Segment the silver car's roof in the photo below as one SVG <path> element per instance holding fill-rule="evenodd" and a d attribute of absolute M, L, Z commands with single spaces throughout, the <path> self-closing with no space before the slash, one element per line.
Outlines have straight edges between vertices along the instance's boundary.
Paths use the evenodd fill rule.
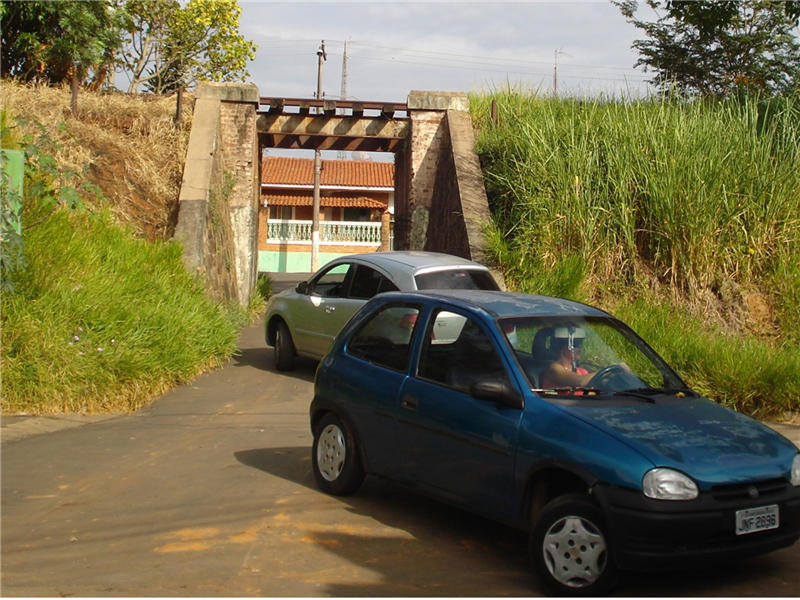
<path fill-rule="evenodd" d="M 378 267 L 390 272 L 397 273 L 397 272 L 414 273 L 442 268 L 453 267 L 488 270 L 484 265 L 463 258 L 441 253 L 422 251 L 389 251 L 358 254 L 340 257 L 336 261 L 356 261 Z"/>

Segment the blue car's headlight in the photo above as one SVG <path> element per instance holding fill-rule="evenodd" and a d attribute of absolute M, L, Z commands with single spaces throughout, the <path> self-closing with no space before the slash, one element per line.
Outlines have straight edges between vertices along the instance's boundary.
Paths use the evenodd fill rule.
<path fill-rule="evenodd" d="M 793 486 L 800 486 L 800 452 L 794 458 L 792 465 L 791 472 L 791 476 L 790 480 Z"/>
<path fill-rule="evenodd" d="M 662 500 L 690 500 L 695 499 L 698 495 L 698 489 L 696 483 L 686 475 L 677 471 L 665 468 L 656 468 L 647 472 L 644 477 L 642 484 L 644 494 L 650 498 Z"/>

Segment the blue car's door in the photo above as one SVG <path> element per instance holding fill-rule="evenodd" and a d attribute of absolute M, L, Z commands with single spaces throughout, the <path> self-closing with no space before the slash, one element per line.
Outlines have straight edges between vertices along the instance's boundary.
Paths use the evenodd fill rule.
<path fill-rule="evenodd" d="M 370 472 L 394 479 L 403 479 L 404 466 L 400 449 L 406 446 L 396 421 L 396 415 L 400 391 L 407 376 L 407 368 L 410 357 L 413 331 L 420 309 L 414 304 L 403 303 L 396 305 L 388 305 L 376 313 L 355 332 L 347 343 L 344 354 L 337 357 L 340 362 L 339 368 L 332 370 L 338 379 L 327 381 L 326 386 L 334 396 L 336 403 L 344 409 L 357 431 Z"/>
<path fill-rule="evenodd" d="M 402 387 L 397 421 L 403 432 L 403 452 L 407 476 L 411 482 L 466 505 L 495 514 L 513 516 L 515 501 L 514 459 L 521 410 L 473 398 L 468 393 L 470 382 L 482 378 L 499 378 L 508 380 L 508 373 L 489 336 L 475 320 L 449 311 L 434 313 L 422 344 L 417 375 L 406 380 Z"/>

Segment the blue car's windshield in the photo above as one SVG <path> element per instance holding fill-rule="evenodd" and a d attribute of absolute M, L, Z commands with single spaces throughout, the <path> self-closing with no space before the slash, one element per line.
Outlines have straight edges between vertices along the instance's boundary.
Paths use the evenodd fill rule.
<path fill-rule="evenodd" d="M 534 317 L 502 319 L 500 325 L 514 350 L 532 388 L 546 395 L 582 395 L 605 394 L 627 391 L 646 394 L 661 390 L 688 391 L 679 376 L 638 336 L 617 320 L 604 318 L 560 317 Z"/>

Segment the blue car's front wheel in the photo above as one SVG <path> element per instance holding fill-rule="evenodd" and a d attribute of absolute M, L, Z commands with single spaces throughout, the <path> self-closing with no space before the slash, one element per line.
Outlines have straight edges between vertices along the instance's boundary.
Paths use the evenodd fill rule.
<path fill-rule="evenodd" d="M 323 492 L 335 495 L 348 495 L 354 493 L 360 486 L 365 476 L 354 437 L 351 431 L 337 415 L 330 413 L 322 418 L 315 428 L 312 450 L 312 462 L 314 475 L 318 486 Z"/>
<path fill-rule="evenodd" d="M 615 583 L 618 571 L 613 563 L 611 549 L 602 513 L 586 494 L 567 494 L 552 501 L 546 505 L 537 519 L 531 532 L 529 548 L 532 562 L 540 577 L 556 594 L 568 596 L 587 596 L 607 593 Z"/>

